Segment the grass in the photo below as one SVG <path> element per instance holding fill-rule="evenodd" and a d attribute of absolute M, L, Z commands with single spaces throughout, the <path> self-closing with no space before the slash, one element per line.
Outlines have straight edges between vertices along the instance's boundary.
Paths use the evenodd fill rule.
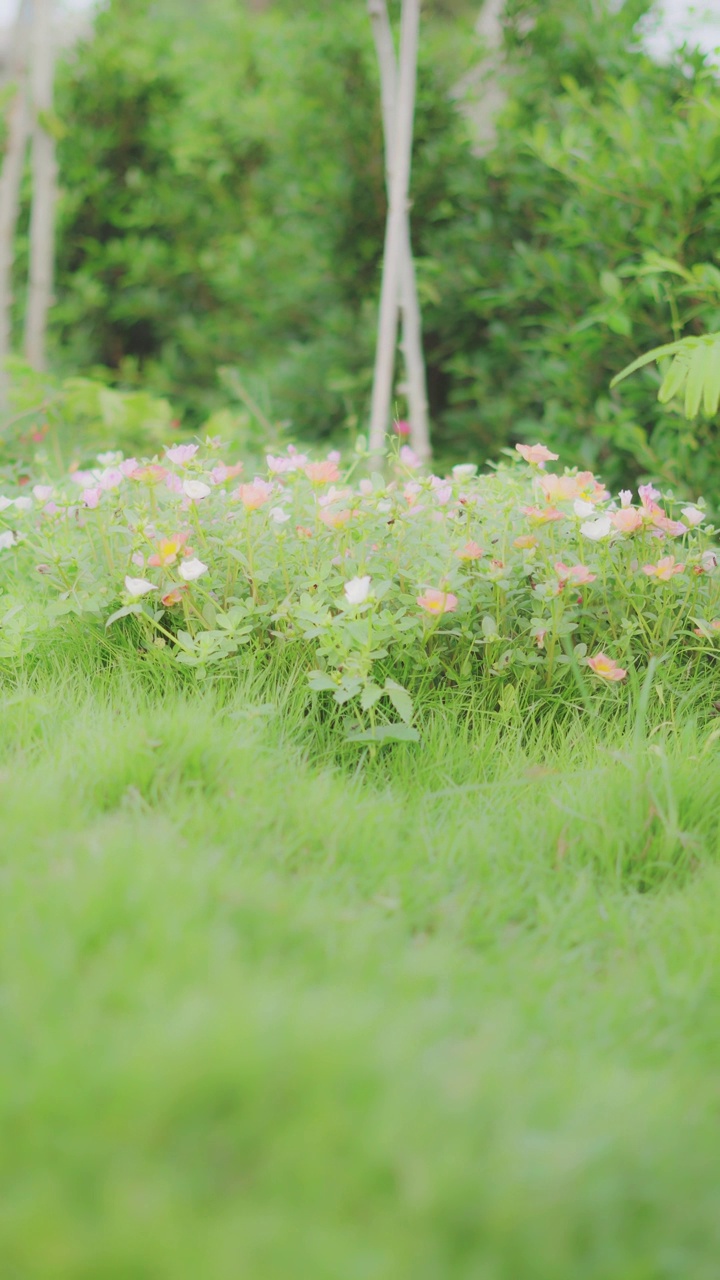
<path fill-rule="evenodd" d="M 0 1129 L 0 1252 L 3 1280 L 288 1280 L 716 1280 L 720 1253 L 720 737 L 710 717 L 658 715 L 648 687 L 616 721 L 594 726 L 585 715 L 530 731 L 515 707 L 469 724 L 452 706 L 429 720 L 422 746 L 342 759 L 303 723 L 303 705 L 266 685 L 203 695 L 143 686 L 131 664 L 101 670 L 57 656 L 54 668 L 5 682 L 0 693 Z"/>

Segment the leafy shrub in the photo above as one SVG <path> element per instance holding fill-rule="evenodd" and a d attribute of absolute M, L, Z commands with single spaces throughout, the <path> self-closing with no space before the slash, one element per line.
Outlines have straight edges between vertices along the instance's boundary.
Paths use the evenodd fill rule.
<path fill-rule="evenodd" d="M 253 652 L 257 660 L 306 670 L 311 690 L 327 701 L 352 741 L 416 737 L 412 716 L 430 690 L 444 685 L 482 691 L 493 706 L 512 685 L 534 697 L 579 698 L 588 709 L 655 657 L 668 671 L 691 671 L 716 658 L 720 634 L 720 576 L 703 507 L 665 503 L 650 485 L 614 500 L 590 471 L 546 471 L 553 456 L 544 446 L 518 446 L 528 465 L 503 465 L 491 474 L 477 477 L 475 466 L 456 466 L 450 476 L 420 476 L 412 451 L 402 448 L 388 480 L 379 474 L 353 481 L 361 456 L 341 475 L 338 454 L 314 462 L 294 448 L 268 458 L 265 474 L 241 480 L 242 465 L 221 462 L 216 443 L 175 445 L 149 462 L 103 454 L 92 470 L 0 498 L 0 644 L 3 657 L 21 656 L 39 629 L 60 625 L 69 614 L 129 630 L 148 656 L 182 665 L 202 679 Z"/>

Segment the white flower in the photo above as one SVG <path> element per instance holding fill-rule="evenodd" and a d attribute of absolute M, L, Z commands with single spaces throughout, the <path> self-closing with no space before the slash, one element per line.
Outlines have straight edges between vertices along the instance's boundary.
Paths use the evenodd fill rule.
<path fill-rule="evenodd" d="M 182 562 L 178 568 L 179 576 L 188 582 L 193 581 L 199 578 L 208 570 L 208 566 L 197 558 L 193 558 Z"/>
<path fill-rule="evenodd" d="M 712 550 L 707 550 L 702 553 L 701 560 L 702 569 L 707 573 L 712 573 L 718 565 L 718 553 Z"/>
<path fill-rule="evenodd" d="M 23 496 L 15 499 L 14 504 L 17 510 L 24 511 L 32 510 L 32 498 Z"/>
<path fill-rule="evenodd" d="M 354 605 L 359 605 L 366 601 L 370 593 L 371 576 L 366 575 L 361 577 L 357 577 L 350 580 L 344 585 L 344 593 L 349 604 Z"/>
<path fill-rule="evenodd" d="M 453 477 L 456 479 L 463 479 L 475 476 L 477 469 L 476 464 L 460 464 L 453 466 L 452 471 Z"/>
<path fill-rule="evenodd" d="M 682 514 L 689 526 L 695 527 L 702 523 L 705 518 L 705 512 L 694 506 L 687 506 L 682 509 Z"/>
<path fill-rule="evenodd" d="M 592 503 L 586 501 L 581 499 L 576 499 L 573 505 L 575 514 L 579 517 L 585 519 L 593 515 L 595 509 Z"/>
<path fill-rule="evenodd" d="M 154 584 L 144 579 L 125 576 L 125 587 L 128 594 L 132 597 L 140 597 L 156 589 Z"/>
<path fill-rule="evenodd" d="M 53 492 L 52 486 L 39 484 L 34 486 L 32 492 L 36 500 L 43 503 L 49 501 L 52 496 Z"/>
<path fill-rule="evenodd" d="M 0 534 L 0 550 L 8 549 L 14 545 L 16 540 L 13 532 L 9 530 Z"/>
<path fill-rule="evenodd" d="M 201 481 L 193 480 L 185 480 L 182 485 L 183 491 L 191 500 L 195 501 L 205 499 L 211 492 L 211 487 Z"/>
<path fill-rule="evenodd" d="M 612 524 L 609 516 L 604 516 L 585 522 L 581 527 L 581 531 L 584 536 L 594 541 L 599 541 L 609 536 L 612 531 Z"/>
<path fill-rule="evenodd" d="M 632 502 L 632 490 L 621 490 L 619 494 L 622 508 L 626 508 L 630 506 Z"/>
<path fill-rule="evenodd" d="M 0 495 L 0 512 L 5 510 L 9 507 L 13 505 L 13 500 L 2 495 Z"/>
<path fill-rule="evenodd" d="M 269 513 L 271 520 L 278 525 L 282 525 L 290 519 L 289 513 L 279 506 L 272 508 Z"/>
<path fill-rule="evenodd" d="M 118 451 L 111 451 L 97 455 L 97 462 L 103 467 L 111 467 L 116 465 L 122 461 L 123 457 L 122 452 Z"/>

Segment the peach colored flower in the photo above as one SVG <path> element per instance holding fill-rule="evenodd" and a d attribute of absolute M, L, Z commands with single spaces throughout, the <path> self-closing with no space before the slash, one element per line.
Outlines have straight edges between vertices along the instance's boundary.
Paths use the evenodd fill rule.
<path fill-rule="evenodd" d="M 345 509 L 338 511 L 334 511 L 327 508 L 319 512 L 319 517 L 321 521 L 327 528 L 336 529 L 343 527 L 351 518 L 352 513 L 349 509 Z"/>
<path fill-rule="evenodd" d="M 559 455 L 552 452 L 545 446 L 541 444 L 530 445 L 516 444 L 515 448 L 518 453 L 528 464 L 537 466 L 542 468 L 546 461 L 557 460 Z"/>
<path fill-rule="evenodd" d="M 720 618 L 716 618 L 706 625 L 712 630 L 716 631 L 720 631 Z M 694 634 L 701 638 L 705 637 L 706 632 L 697 626 L 694 630 Z"/>
<path fill-rule="evenodd" d="M 556 562 L 554 566 L 555 570 L 563 586 L 566 582 L 571 582 L 575 585 L 583 585 L 591 583 L 596 580 L 596 575 L 589 570 L 585 565 L 579 564 L 571 566 L 567 566 L 562 562 Z"/>
<path fill-rule="evenodd" d="M 643 526 L 643 518 L 642 513 L 635 508 L 631 507 L 624 507 L 610 515 L 610 519 L 614 528 L 619 532 L 628 534 L 634 532 Z"/>
<path fill-rule="evenodd" d="M 185 586 L 176 586 L 161 597 L 161 603 L 168 608 L 176 605 L 180 603 L 182 599 L 182 594 L 189 589 Z"/>
<path fill-rule="evenodd" d="M 478 559 L 483 556 L 483 550 L 476 541 L 469 541 L 463 547 L 458 549 L 455 553 L 458 558 L 470 561 Z"/>
<path fill-rule="evenodd" d="M 540 629 L 536 634 L 535 639 L 538 649 L 541 649 L 545 647 L 545 638 L 547 634 L 547 629 Z"/>
<path fill-rule="evenodd" d="M 532 534 L 527 534 L 516 537 L 513 544 L 517 549 L 530 549 L 538 546 L 538 540 L 536 536 Z"/>
<path fill-rule="evenodd" d="M 313 537 L 313 530 L 307 526 L 297 525 L 295 530 L 298 537 L 309 539 Z"/>
<path fill-rule="evenodd" d="M 643 565 L 643 571 L 647 576 L 656 578 L 660 581 L 670 581 L 672 577 L 684 571 L 685 565 L 676 563 L 674 556 L 668 556 L 660 559 L 656 565 L 650 564 Z"/>
<path fill-rule="evenodd" d="M 595 478 L 592 472 L 586 471 L 571 475 L 565 475 L 561 476 L 551 473 L 540 477 L 539 483 L 544 495 L 548 501 L 567 501 L 583 499 L 594 505 L 608 497 L 607 491 Z"/>
<path fill-rule="evenodd" d="M 305 474 L 310 481 L 314 484 L 319 484 L 332 483 L 338 480 L 340 475 L 337 463 L 330 459 L 322 461 L 309 463 L 304 467 Z"/>
<path fill-rule="evenodd" d="M 158 567 L 168 567 L 174 564 L 188 537 L 188 533 L 181 533 L 160 541 L 158 552 L 149 557 L 148 565 Z"/>
<path fill-rule="evenodd" d="M 555 508 L 550 506 L 543 508 L 531 505 L 521 507 L 521 512 L 535 523 L 542 524 L 564 519 L 563 513 Z"/>
<path fill-rule="evenodd" d="M 247 511 L 256 510 L 268 501 L 273 491 L 273 485 L 257 478 L 251 483 L 241 484 L 235 492 L 235 496 L 239 498 Z"/>
<path fill-rule="evenodd" d="M 587 665 L 598 675 L 604 679 L 611 682 L 618 682 L 623 680 L 627 676 L 627 671 L 619 666 L 617 662 L 603 653 L 599 653 L 594 657 L 588 658 Z"/>
<path fill-rule="evenodd" d="M 418 604 L 429 613 L 437 615 L 456 610 L 458 602 L 457 597 L 452 593 L 436 588 L 428 588 L 424 593 L 416 598 Z"/>

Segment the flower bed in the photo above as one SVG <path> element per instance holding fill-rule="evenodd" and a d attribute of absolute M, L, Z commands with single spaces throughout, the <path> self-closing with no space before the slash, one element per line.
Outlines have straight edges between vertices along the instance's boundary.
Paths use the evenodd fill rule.
<path fill-rule="evenodd" d="M 413 702 L 427 685 L 512 681 L 547 690 L 566 687 L 586 698 L 616 688 L 653 656 L 672 664 L 704 663 L 720 643 L 720 581 L 718 557 L 702 505 L 681 507 L 649 486 L 612 498 L 594 474 L 574 470 L 559 474 L 547 469 L 556 457 L 542 446 L 517 446 L 519 458 L 479 477 L 472 466 L 456 466 L 448 477 L 424 476 L 407 447 L 390 461 L 388 475 L 356 478 L 364 459 L 359 458 L 342 474 L 338 454 L 314 461 L 292 447 L 280 457 L 269 456 L 264 476 L 244 477 L 241 464 L 227 465 L 211 440 L 205 446 L 177 445 L 152 462 L 101 454 L 96 468 L 0 497 L 0 657 L 21 656 L 40 627 L 61 625 L 65 614 L 81 614 L 113 626 L 133 627 L 145 652 L 162 651 L 200 676 L 241 657 L 246 646 L 269 658 L 280 652 L 299 655 L 311 688 L 353 708 L 345 727 L 354 738 L 413 737 Z"/>

